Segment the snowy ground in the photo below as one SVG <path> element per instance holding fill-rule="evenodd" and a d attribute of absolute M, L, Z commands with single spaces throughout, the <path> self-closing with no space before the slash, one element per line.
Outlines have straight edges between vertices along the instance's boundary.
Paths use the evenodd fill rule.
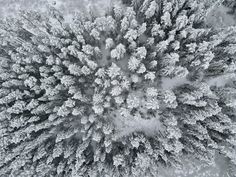
<path fill-rule="evenodd" d="M 77 11 L 86 11 L 90 8 L 94 8 L 95 2 L 98 6 L 97 10 L 101 13 L 109 7 L 111 3 L 114 3 L 114 0 L 55 0 L 57 1 L 51 0 L 0 0 L 0 18 L 9 16 L 16 15 L 18 10 L 34 9 L 35 10 L 44 10 L 47 2 L 53 5 L 57 8 L 63 11 L 67 16 Z M 211 166 L 202 167 L 202 165 L 190 163 L 186 163 L 182 170 L 172 169 L 162 169 L 160 177 L 223 177 L 228 175 L 224 171 L 224 167 L 225 161 L 221 159 L 217 159 L 215 164 Z M 227 26 L 236 25 L 236 20 L 226 12 L 230 9 L 225 8 L 227 7 L 220 6 L 213 10 L 209 15 L 207 21 L 210 26 L 218 27 L 222 27 Z M 198 167 L 201 166 L 201 168 Z"/>
<path fill-rule="evenodd" d="M 217 27 L 216 28 L 229 26 L 236 25 L 236 19 L 234 19 L 232 15 L 228 14 L 227 12 L 231 11 L 230 10 L 229 8 L 223 6 L 219 6 L 214 9 L 209 13 L 209 18 L 208 16 L 207 23 L 211 26 Z"/>

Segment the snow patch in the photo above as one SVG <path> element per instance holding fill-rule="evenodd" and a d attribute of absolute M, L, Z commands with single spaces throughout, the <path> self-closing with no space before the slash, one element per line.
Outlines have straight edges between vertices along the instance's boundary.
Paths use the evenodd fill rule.
<path fill-rule="evenodd" d="M 207 81 L 208 85 L 212 86 L 223 87 L 229 82 L 233 80 L 235 80 L 236 76 L 236 74 L 232 73 L 233 74 L 229 73 L 231 74 L 227 74 L 220 76 L 212 78 Z"/>
<path fill-rule="evenodd" d="M 164 90 L 170 90 L 176 87 L 186 84 L 190 83 L 190 81 L 188 81 L 186 77 L 182 78 L 184 77 L 177 77 L 171 78 L 163 77 L 162 80 L 162 85 L 161 85 Z"/>
<path fill-rule="evenodd" d="M 124 116 L 118 111 L 116 111 L 115 114 L 113 122 L 114 122 L 117 132 L 117 137 L 119 138 L 121 137 L 130 135 L 132 133 L 137 132 L 141 132 L 147 135 L 148 136 L 152 136 L 161 131 L 163 131 L 163 127 L 158 117 L 148 119 L 144 119 L 138 116 L 134 116 L 130 114 Z"/>

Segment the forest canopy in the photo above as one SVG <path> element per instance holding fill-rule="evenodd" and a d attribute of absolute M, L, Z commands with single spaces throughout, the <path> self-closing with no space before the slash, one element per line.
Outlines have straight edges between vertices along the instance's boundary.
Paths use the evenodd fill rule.
<path fill-rule="evenodd" d="M 192 158 L 206 164 L 211 164 L 215 159 L 217 152 L 227 159 L 229 174 L 234 177 L 236 173 L 236 70 L 236 27 L 231 27 L 216 29 L 208 27 L 204 22 L 210 8 L 204 0 L 134 0 L 124 1 L 122 5 L 115 5 L 102 16 L 96 16 L 92 14 L 76 13 L 70 21 L 66 21 L 62 13 L 51 6 L 45 12 L 23 11 L 17 17 L 0 20 L 0 168 L 0 176 L 38 176 L 42 177 L 53 176 L 109 177 L 114 176 L 124 177 L 157 176 L 161 167 L 181 167 L 183 157 Z"/>

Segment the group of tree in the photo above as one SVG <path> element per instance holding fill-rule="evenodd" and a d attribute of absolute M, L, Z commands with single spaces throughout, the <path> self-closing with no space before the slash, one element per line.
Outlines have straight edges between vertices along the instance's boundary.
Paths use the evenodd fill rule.
<path fill-rule="evenodd" d="M 233 170 L 236 169 L 236 57 L 236 28 L 216 29 L 206 28 L 204 20 L 208 11 L 204 1 L 186 0 L 133 0 L 126 2 L 123 6 L 116 5 L 103 16 L 98 17 L 85 15 L 81 13 L 75 14 L 72 22 L 66 22 L 62 14 L 55 9 L 50 8 L 45 12 L 21 12 L 18 17 L 6 19 L 0 22 L 0 165 L 0 176 L 40 177 L 57 176 L 109 177 L 114 176 L 124 177 L 157 176 L 159 167 L 181 167 L 181 158 L 190 156 L 204 163 L 213 164 L 216 152 L 221 154 L 227 158 L 232 176 L 236 174 Z M 186 81 L 169 88 L 163 88 L 163 83 L 167 77 L 169 81 L 177 79 Z M 216 84 L 219 79 L 224 80 L 224 84 Z M 137 119 L 141 122 L 147 125 L 137 124 Z M 156 122 L 154 127 L 150 122 Z"/>

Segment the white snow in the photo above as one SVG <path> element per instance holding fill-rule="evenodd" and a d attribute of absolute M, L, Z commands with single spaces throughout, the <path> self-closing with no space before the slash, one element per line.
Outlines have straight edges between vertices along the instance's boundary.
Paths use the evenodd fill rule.
<path fill-rule="evenodd" d="M 117 137 L 121 137 L 126 136 L 134 132 L 140 132 L 144 133 L 148 136 L 152 136 L 156 133 L 163 130 L 162 124 L 160 122 L 158 117 L 148 119 L 144 119 L 138 116 L 133 116 L 129 114 L 126 116 L 120 115 L 122 114 L 118 111 L 117 110 L 114 114 L 117 116 L 113 117 L 114 120 L 113 121 L 115 125 L 117 133 Z"/>
<path fill-rule="evenodd" d="M 182 77 L 169 78 L 165 77 L 166 78 L 162 78 L 162 86 L 163 90 L 170 90 L 174 88 L 185 84 L 190 83 L 187 79 L 188 78 Z"/>
<path fill-rule="evenodd" d="M 115 0 L 0 0 L 0 16 L 5 17 L 11 15 L 15 15 L 18 10 L 30 9 L 37 10 L 43 10 L 47 1 L 58 9 L 60 9 L 66 14 L 66 18 L 71 19 L 71 14 L 79 10 L 84 11 L 88 11 L 91 9 L 95 8 L 95 3 L 96 5 L 97 13 L 101 14 L 115 2 Z M 158 117 L 153 118 L 149 119 L 144 119 L 138 116 L 127 115 L 126 117 L 122 116 L 118 111 L 114 113 L 117 116 L 113 118 L 118 133 L 118 137 L 126 136 L 134 132 L 142 132 L 149 136 L 151 136 L 158 132 L 163 130 L 163 127 L 162 127 Z M 190 168 L 187 162 L 182 170 L 182 171 L 186 170 L 185 172 L 188 176 L 174 169 L 165 169 L 160 173 L 160 177 L 171 177 L 176 176 L 185 177 L 211 177 L 212 174 L 218 175 L 218 177 L 222 177 L 222 171 L 224 171 L 226 162 L 221 159 L 217 161 L 217 165 L 213 165 L 206 168 L 201 169 L 197 169 L 198 164 L 192 162 L 191 166 L 195 166 L 195 168 Z M 236 20 L 226 13 L 228 10 L 226 7 L 220 6 L 209 14 L 209 18 L 207 18 L 207 22 L 210 26 L 219 27 L 235 25 L 236 24 Z M 165 90 L 170 90 L 178 86 L 185 84 L 190 82 L 185 78 L 162 78 L 162 88 Z M 210 85 L 214 85 L 219 87 L 224 85 L 228 82 L 230 78 L 235 77 L 235 75 L 226 75 L 210 79 L 206 82 Z M 108 55 L 106 52 L 104 56 Z M 106 57 L 102 58 L 105 59 Z"/>
<path fill-rule="evenodd" d="M 214 28 L 220 28 L 230 26 L 236 25 L 236 21 L 233 17 L 233 16 L 227 13 L 230 9 L 222 5 L 221 5 L 211 10 L 212 11 L 208 14 L 208 18 L 206 20 L 207 24 L 210 26 Z"/>
<path fill-rule="evenodd" d="M 212 78 L 207 81 L 208 85 L 213 86 L 222 87 L 226 85 L 229 81 L 233 81 L 231 80 L 236 78 L 236 74 L 232 73 L 233 74 L 228 74 Z"/>

